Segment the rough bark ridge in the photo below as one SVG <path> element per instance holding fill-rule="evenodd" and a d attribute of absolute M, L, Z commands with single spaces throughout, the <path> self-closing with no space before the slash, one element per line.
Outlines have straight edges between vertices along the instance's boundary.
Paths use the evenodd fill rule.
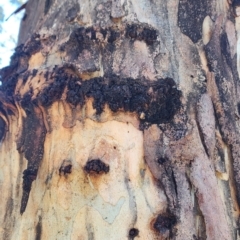
<path fill-rule="evenodd" d="M 71 0 L 29 0 L 26 6 L 26 13 L 22 21 L 18 45 L 9 66 L 0 70 L 2 85 L 0 89 L 0 188 L 3 200 L 0 206 L 0 239 L 199 239 L 239 239 L 240 172 L 239 135 L 240 108 L 239 85 L 239 53 L 237 49 L 237 36 L 239 28 L 239 1 L 181 0 L 156 1 L 140 0 L 83 1 Z"/>

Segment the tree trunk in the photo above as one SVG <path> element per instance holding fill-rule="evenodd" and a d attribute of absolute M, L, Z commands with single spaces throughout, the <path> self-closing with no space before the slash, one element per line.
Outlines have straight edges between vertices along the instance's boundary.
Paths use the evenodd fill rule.
<path fill-rule="evenodd" d="M 240 30 L 239 1 L 215 0 L 100 0 L 47 0 L 43 1 L 29 0 L 26 7 L 26 13 L 22 21 L 18 45 L 9 67 L 1 69 L 0 110 L 0 189 L 1 193 L 0 216 L 0 239 L 49 239 L 92 239 L 96 240 L 111 239 L 165 239 L 194 240 L 207 239 L 220 240 L 239 239 L 240 168 L 239 125 L 240 105 L 239 52 L 237 36 Z"/>

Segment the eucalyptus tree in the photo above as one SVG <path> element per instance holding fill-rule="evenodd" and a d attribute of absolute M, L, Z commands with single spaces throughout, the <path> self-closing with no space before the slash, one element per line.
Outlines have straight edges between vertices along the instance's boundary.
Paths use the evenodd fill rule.
<path fill-rule="evenodd" d="M 237 34 L 239 30 L 238 1 L 182 0 L 108 0 L 47 0 L 43 1 L 29 0 L 26 6 L 26 12 L 21 24 L 18 45 L 9 66 L 1 70 L 0 109 L 0 180 L 1 198 L 0 211 L 1 239 L 182 239 L 239 239 L 238 225 L 240 196 L 239 115 L 240 109 Z"/>

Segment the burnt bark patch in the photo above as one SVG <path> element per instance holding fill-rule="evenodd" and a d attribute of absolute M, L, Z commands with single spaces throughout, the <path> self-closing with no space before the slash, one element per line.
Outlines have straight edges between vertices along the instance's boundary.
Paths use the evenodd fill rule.
<path fill-rule="evenodd" d="M 120 34 L 119 32 L 115 30 L 110 28 L 109 31 L 109 35 L 107 40 L 109 44 L 110 42 L 111 44 L 117 40 L 119 38 Z"/>
<path fill-rule="evenodd" d="M 144 27 L 142 31 L 140 37 L 141 35 L 141 39 L 147 43 L 149 45 L 153 44 L 157 39 L 157 31 L 154 29 Z"/>
<path fill-rule="evenodd" d="M 24 119 L 22 138 L 24 138 L 24 148 L 25 156 L 29 162 L 35 163 L 37 159 L 42 158 L 43 154 L 43 145 L 45 138 L 46 132 L 41 111 L 38 107 L 34 106 L 31 100 L 29 95 L 27 95 L 21 102 L 21 104 L 27 115 L 26 119 Z"/>
<path fill-rule="evenodd" d="M 31 186 L 33 181 L 36 180 L 37 174 L 37 169 L 32 169 L 30 168 L 23 171 L 23 190 L 25 191 L 29 191 L 31 190 Z"/>
<path fill-rule="evenodd" d="M 92 43 L 90 38 L 88 34 L 86 32 L 86 28 L 82 27 L 74 30 L 71 34 L 69 40 L 60 47 L 60 50 L 65 51 L 66 51 L 68 55 L 72 57 L 72 60 L 77 59 L 79 55 L 80 54 L 81 54 L 84 49 L 88 49 L 91 48 Z"/>
<path fill-rule="evenodd" d="M 121 110 L 133 112 L 136 112 L 140 115 L 144 115 L 141 119 L 142 122 L 146 122 L 151 124 L 169 122 L 180 108 L 181 104 L 180 97 L 181 97 L 181 93 L 176 87 L 174 80 L 169 78 L 163 79 L 159 79 L 154 82 L 148 82 L 143 79 L 120 78 L 119 76 L 113 75 L 109 75 L 104 77 L 94 78 L 84 82 L 78 78 L 71 78 L 68 83 L 67 100 L 70 103 L 75 106 L 78 104 L 85 104 L 85 99 L 91 97 L 94 99 L 93 104 L 97 114 L 101 114 L 105 104 L 108 104 L 110 109 L 114 112 Z"/>
<path fill-rule="evenodd" d="M 176 88 L 174 80 L 170 78 L 165 78 L 167 79 L 160 79 L 154 83 L 150 87 L 153 91 L 150 95 L 150 101 L 146 115 L 146 121 L 152 123 L 152 124 L 156 123 L 167 122 L 171 120 L 176 112 L 180 107 L 181 103 L 180 102 L 181 92 Z"/>
<path fill-rule="evenodd" d="M 25 45 L 24 44 L 23 51 L 26 53 L 30 56 L 41 50 L 42 46 L 40 38 L 40 35 L 38 34 L 33 34 L 30 41 Z"/>
<path fill-rule="evenodd" d="M 96 31 L 93 27 L 90 27 L 86 28 L 86 33 L 89 37 L 91 40 L 96 40 L 97 39 L 96 36 Z M 105 34 L 104 39 L 106 36 Z"/>
<path fill-rule="evenodd" d="M 95 160 L 91 160 L 87 162 L 84 168 L 85 171 L 90 174 L 93 173 L 98 173 L 96 174 L 104 173 L 105 173 L 105 174 L 109 172 L 109 166 L 99 159 L 93 159 Z"/>
<path fill-rule="evenodd" d="M 37 97 L 34 101 L 45 107 L 51 106 L 53 102 L 60 100 L 63 92 L 67 84 L 67 94 L 66 101 L 75 106 L 79 104 L 83 106 L 87 98 L 94 98 L 93 106 L 96 110 L 96 114 L 101 114 L 106 103 L 110 108 L 114 113 L 120 110 L 135 112 L 144 116 L 141 120 L 143 122 L 147 122 L 151 124 L 156 123 L 162 123 L 170 121 L 181 105 L 181 91 L 178 90 L 173 79 L 169 78 L 163 79 L 159 79 L 154 82 L 150 82 L 143 79 L 122 78 L 118 76 L 111 74 L 101 77 L 91 79 L 87 81 L 84 81 L 75 74 L 73 69 L 69 67 L 55 68 L 51 74 L 51 82 Z M 22 105 L 25 105 L 27 110 L 29 108 L 28 103 L 32 101 L 31 99 L 32 93 L 30 92 L 25 95 L 21 101 Z M 8 82 L 7 93 L 11 94 L 14 90 L 17 78 Z M 26 78 L 29 76 L 26 71 Z"/>
<path fill-rule="evenodd" d="M 32 78 L 34 78 L 37 74 L 38 70 L 37 69 L 33 69 L 32 72 Z"/>
<path fill-rule="evenodd" d="M 2 92 L 3 92 L 7 95 L 5 96 L 12 97 L 14 94 L 15 89 L 18 79 L 18 74 L 14 74 L 8 78 L 6 82 L 6 78 L 3 82 L 2 80 L 2 88 L 1 86 Z"/>
<path fill-rule="evenodd" d="M 139 235 L 139 230 L 135 228 L 131 228 L 129 231 L 129 238 L 132 240 Z"/>
<path fill-rule="evenodd" d="M 45 107 L 49 107 L 54 102 L 60 99 L 67 83 L 67 81 L 69 77 L 63 68 L 57 68 L 52 74 L 54 79 L 52 83 L 42 91 L 42 92 L 38 97 L 38 99 L 41 105 Z"/>
<path fill-rule="evenodd" d="M 25 111 L 27 116 L 23 121 L 23 127 L 20 140 L 20 146 L 18 146 L 18 150 L 24 153 L 25 157 L 28 161 L 27 169 L 23 173 L 23 192 L 20 212 L 22 215 L 26 208 L 29 196 L 31 189 L 32 182 L 36 179 L 39 166 L 43 157 L 44 151 L 44 144 L 46 133 L 46 131 L 41 110 L 35 105 L 31 99 L 31 95 L 27 93 L 20 102 L 21 106 Z"/>
<path fill-rule="evenodd" d="M 20 210 L 20 214 L 23 214 L 26 208 L 29 197 L 30 192 L 31 190 L 32 182 L 36 179 L 37 175 L 37 171 L 39 170 L 32 167 L 28 167 L 23 173 L 23 192 L 21 202 Z"/>
<path fill-rule="evenodd" d="M 158 34 L 157 30 L 145 24 L 127 24 L 123 30 L 118 30 L 120 29 L 114 27 L 104 28 L 100 28 L 96 29 L 93 27 L 83 28 L 85 27 L 76 28 L 71 34 L 69 40 L 60 47 L 60 50 L 67 52 L 68 56 L 72 56 L 72 60 L 77 58 L 79 54 L 81 54 L 84 49 L 88 49 L 90 51 L 93 45 L 96 43 L 99 49 L 101 47 L 99 43 L 104 43 L 105 48 L 109 48 L 114 49 L 114 45 L 116 41 L 127 38 L 133 40 L 145 41 L 147 45 L 151 45 L 157 41 Z M 101 36 L 102 34 L 102 38 L 96 38 L 98 32 Z M 68 19 L 72 19 L 72 17 Z"/>
<path fill-rule="evenodd" d="M 139 28 L 137 24 L 130 24 L 132 25 L 127 25 L 126 30 L 126 37 L 130 38 L 131 39 L 137 39 L 140 33 L 140 32 Z"/>
<path fill-rule="evenodd" d="M 192 0 L 181 0 L 179 1 L 178 10 L 178 25 L 180 28 L 181 32 L 187 36 L 191 39 L 193 43 L 197 43 L 202 37 L 202 24 L 204 19 L 208 14 L 210 12 L 211 6 L 208 2 L 207 0 L 202 0 L 198 1 Z"/>
<path fill-rule="evenodd" d="M 155 221 L 153 226 L 155 230 L 161 234 L 163 234 L 170 230 L 170 233 L 172 229 L 177 222 L 176 217 L 174 215 L 167 213 L 163 213 L 165 214 L 159 214 Z"/>
<path fill-rule="evenodd" d="M 72 166 L 71 161 L 67 160 L 64 160 L 60 168 L 59 169 L 59 175 L 66 175 L 71 173 L 72 171 Z"/>
<path fill-rule="evenodd" d="M 11 59 L 10 65 L 0 70 L 0 80 L 2 83 L 2 87 L 1 85 L 2 90 L 7 94 L 5 95 L 12 97 L 14 94 L 14 92 L 19 75 L 20 77 L 23 73 L 25 74 L 28 68 L 28 62 L 31 56 L 42 48 L 41 42 L 38 34 L 34 34 L 31 38 L 29 42 L 25 45 L 22 44 L 17 47 Z"/>
<path fill-rule="evenodd" d="M 83 90 L 82 86 L 81 88 L 82 83 L 82 79 L 79 78 L 75 76 L 69 76 L 68 86 L 67 84 L 68 89 L 66 101 L 70 103 L 75 106 L 79 104 L 82 105 L 85 103 L 85 98 Z"/>
<path fill-rule="evenodd" d="M 152 45 L 157 39 L 158 35 L 157 30 L 150 27 L 138 24 L 131 24 L 126 26 L 125 36 L 133 40 L 145 41 L 148 45 Z"/>

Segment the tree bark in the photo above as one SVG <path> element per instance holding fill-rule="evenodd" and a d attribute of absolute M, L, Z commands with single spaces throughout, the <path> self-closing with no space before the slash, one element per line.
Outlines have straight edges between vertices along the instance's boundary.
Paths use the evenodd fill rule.
<path fill-rule="evenodd" d="M 0 89 L 0 184 L 1 196 L 0 213 L 0 239 L 100 239 L 177 239 L 181 240 L 220 239 L 239 239 L 240 167 L 240 130 L 239 59 L 238 36 L 240 28 L 239 1 L 216 0 L 167 0 L 115 0 L 107 1 L 47 0 L 43 1 L 29 0 L 26 6 L 26 12 L 21 24 L 18 46 L 9 66 L 0 70 L 2 85 Z"/>

